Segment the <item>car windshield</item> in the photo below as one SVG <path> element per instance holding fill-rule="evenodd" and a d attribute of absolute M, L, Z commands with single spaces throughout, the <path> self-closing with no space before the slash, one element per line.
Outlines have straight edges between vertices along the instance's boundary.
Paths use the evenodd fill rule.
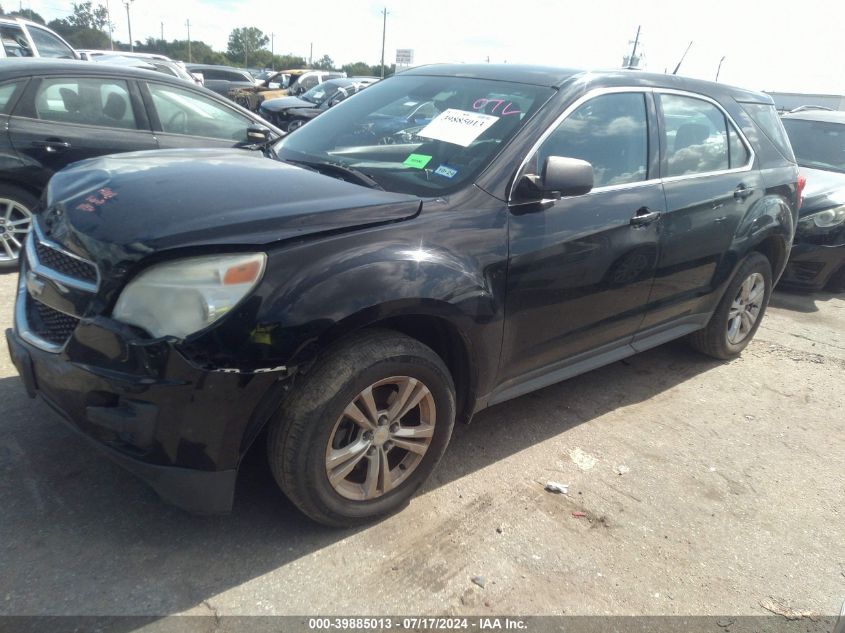
<path fill-rule="evenodd" d="M 789 137 L 790 141 L 799 164 L 806 167 L 845 173 L 845 124 L 797 119 L 783 119 L 782 121 Z"/>
<path fill-rule="evenodd" d="M 316 86 L 315 86 L 298 97 L 317 105 L 321 104 L 335 93 L 338 87 L 334 82 L 325 82 Z"/>
<path fill-rule="evenodd" d="M 386 190 L 417 195 L 438 195 L 452 191 L 472 181 L 491 161 L 524 124 L 554 93 L 552 88 L 490 80 L 416 75 L 399 75 L 376 84 L 331 109 L 280 141 L 275 148 L 280 160 L 334 163 L 363 172 Z"/>

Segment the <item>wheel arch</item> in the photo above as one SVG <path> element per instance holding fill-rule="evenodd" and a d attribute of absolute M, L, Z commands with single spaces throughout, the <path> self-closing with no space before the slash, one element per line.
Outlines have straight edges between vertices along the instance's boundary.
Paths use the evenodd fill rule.
<path fill-rule="evenodd" d="M 0 178 L 0 186 L 8 186 L 23 190 L 36 198 L 36 200 L 40 200 L 43 192 L 37 188 L 28 183 L 24 180 L 16 180 L 5 178 Z"/>
<path fill-rule="evenodd" d="M 396 301 L 364 309 L 336 323 L 313 342 L 311 350 L 302 350 L 301 356 L 311 358 L 302 371 L 307 371 L 309 366 L 342 340 L 365 329 L 381 328 L 398 332 L 416 340 L 432 349 L 442 360 L 452 376 L 456 391 L 456 419 L 468 422 L 471 417 L 478 391 L 478 368 L 475 362 L 474 347 L 462 321 L 464 317 L 452 306 L 445 302 L 432 300 L 414 301 Z"/>
<path fill-rule="evenodd" d="M 731 251 L 737 255 L 733 264 L 731 278 L 746 255 L 751 252 L 759 252 L 769 260 L 772 270 L 773 283 L 776 283 L 786 266 L 795 230 L 795 216 L 785 192 L 770 190 L 768 194 L 757 202 L 744 217 L 735 234 Z"/>

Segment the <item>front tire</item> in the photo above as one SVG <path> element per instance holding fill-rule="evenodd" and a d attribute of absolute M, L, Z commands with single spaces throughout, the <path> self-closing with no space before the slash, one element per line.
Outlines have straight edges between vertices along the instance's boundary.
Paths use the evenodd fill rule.
<path fill-rule="evenodd" d="M 31 227 L 32 219 L 32 213 L 37 204 L 37 199 L 30 193 L 17 187 L 9 185 L 0 185 L 0 271 L 7 271 L 16 269 L 23 244 Z"/>
<path fill-rule="evenodd" d="M 771 266 L 768 259 L 760 253 L 752 252 L 743 261 L 706 327 L 690 335 L 689 341 L 696 350 L 718 359 L 725 360 L 737 357 L 753 338 L 763 318 L 772 290 L 772 275 Z"/>
<path fill-rule="evenodd" d="M 319 523 L 340 528 L 361 524 L 391 514 L 404 506 L 434 470 L 449 443 L 455 416 L 455 390 L 450 373 L 438 355 L 425 345 L 409 337 L 387 330 L 371 330 L 355 335 L 324 355 L 297 383 L 267 435 L 269 460 L 277 484 L 301 511 Z"/>

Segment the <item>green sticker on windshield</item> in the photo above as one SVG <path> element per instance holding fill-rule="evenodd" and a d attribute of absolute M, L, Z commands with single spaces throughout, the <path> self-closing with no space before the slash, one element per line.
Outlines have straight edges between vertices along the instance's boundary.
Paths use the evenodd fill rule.
<path fill-rule="evenodd" d="M 429 162 L 432 158 L 431 156 L 419 154 L 411 154 L 406 159 L 403 164 L 406 166 L 417 169 L 423 169 Z"/>

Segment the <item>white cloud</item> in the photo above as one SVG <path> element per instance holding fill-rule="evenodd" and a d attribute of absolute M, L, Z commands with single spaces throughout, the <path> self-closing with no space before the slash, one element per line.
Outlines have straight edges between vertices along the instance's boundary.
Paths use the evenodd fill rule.
<path fill-rule="evenodd" d="M 447 61 L 482 62 L 486 60 L 597 68 L 619 66 L 639 23 L 642 27 L 642 49 L 648 71 L 672 71 L 690 41 L 694 42 L 680 73 L 713 80 L 721 56 L 726 56 L 719 80 L 753 89 L 845 93 L 845 58 L 841 54 L 841 26 L 845 21 L 845 3 L 807 0 L 796 6 L 740 0 L 654 0 L 636 3 L 618 0 L 596 0 L 575 5 L 558 0 L 521 0 L 517 2 L 426 2 L 394 0 L 388 6 L 386 61 L 392 62 L 396 48 L 414 48 L 416 64 Z M 268 33 L 275 32 L 275 51 L 307 56 L 313 42 L 315 59 L 328 53 L 338 64 L 360 60 L 375 64 L 381 56 L 381 4 L 367 0 L 321 0 L 309 3 L 261 2 L 254 0 L 133 0 L 133 34 L 137 40 L 158 35 L 163 20 L 166 38 L 186 38 L 185 19 L 192 20 L 192 36 L 225 50 L 229 31 L 236 26 L 256 26 Z M 121 0 L 110 0 L 116 38 L 127 40 L 125 11 Z M 23 2 L 50 19 L 71 11 L 61 11 L 61 0 Z"/>

